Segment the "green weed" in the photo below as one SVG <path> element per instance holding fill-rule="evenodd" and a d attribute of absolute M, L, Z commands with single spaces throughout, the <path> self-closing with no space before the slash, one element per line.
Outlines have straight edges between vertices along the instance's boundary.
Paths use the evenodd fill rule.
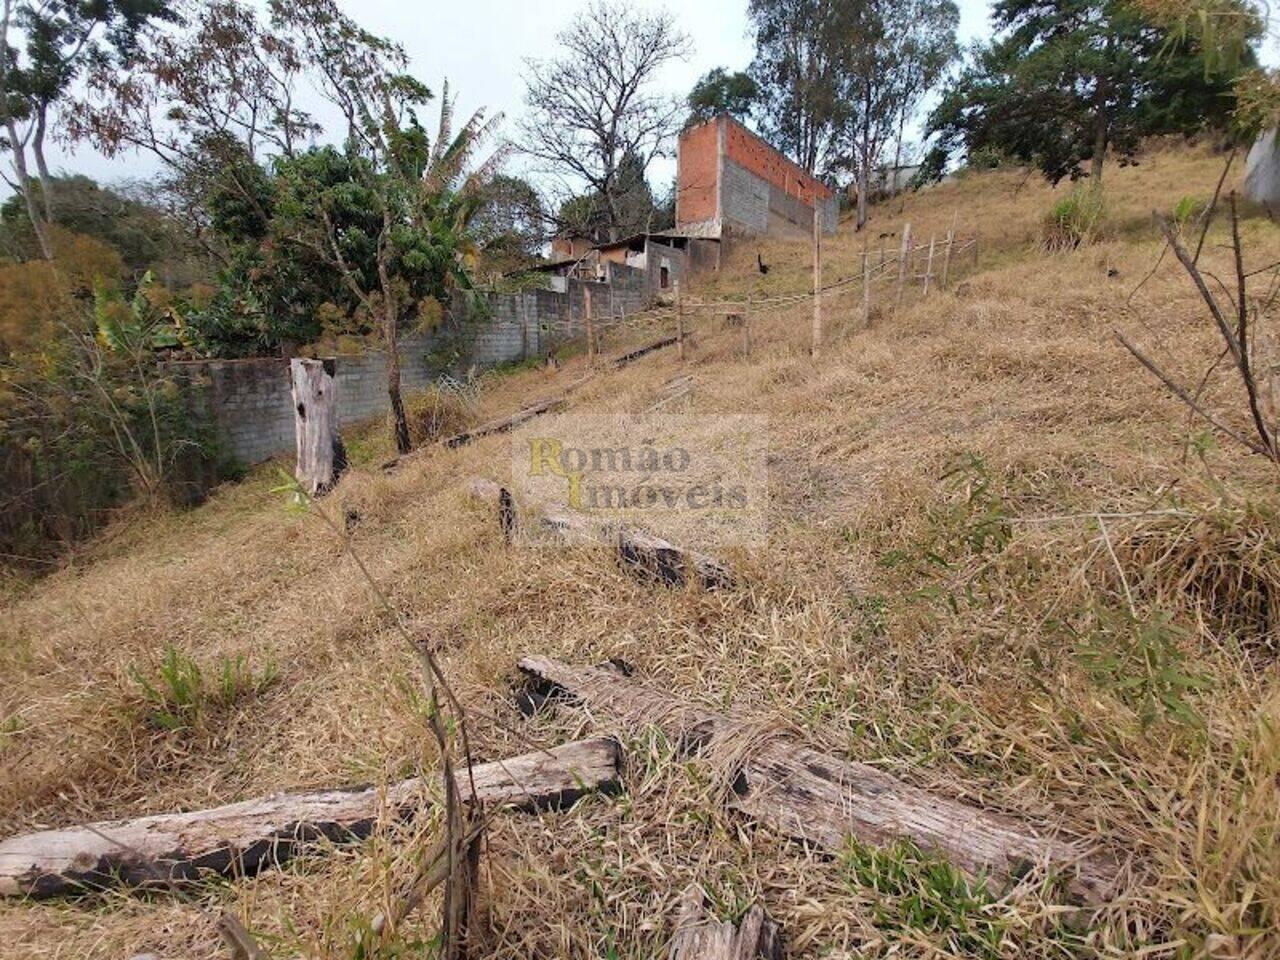
<path fill-rule="evenodd" d="M 1055 203 L 1042 222 L 1042 241 L 1046 249 L 1052 252 L 1066 251 L 1096 242 L 1100 237 L 1106 214 L 1106 204 L 1101 188 L 1092 184 L 1085 184 L 1077 187 Z"/>
<path fill-rule="evenodd" d="M 873 891 L 877 896 L 873 919 L 880 929 L 888 931 L 913 931 L 941 938 L 949 951 L 959 955 L 998 958 L 1007 923 L 993 910 L 994 900 L 983 881 L 971 882 L 949 863 L 923 854 L 916 845 L 904 840 L 884 850 L 869 847 L 851 839 L 840 861 L 848 882 L 855 889 Z"/>
<path fill-rule="evenodd" d="M 1172 623 L 1167 614 L 1159 613 L 1144 621 L 1126 612 L 1104 612 L 1100 613 L 1097 629 L 1078 645 L 1077 657 L 1092 681 L 1134 709 L 1144 731 L 1161 716 L 1168 722 L 1198 728 L 1203 727 L 1203 720 L 1186 699 L 1189 694 L 1209 689 L 1212 685 L 1208 676 L 1194 671 L 1189 667 L 1179 645 L 1184 633 Z"/>
<path fill-rule="evenodd" d="M 925 532 L 910 548 L 887 552 L 879 561 L 884 568 L 904 568 L 920 585 L 912 597 L 943 601 L 954 610 L 959 609 L 961 598 L 970 603 L 975 602 L 976 586 L 993 559 L 1005 550 L 1014 535 L 1009 510 L 998 492 L 982 458 L 974 453 L 966 453 L 954 461 L 941 476 L 947 494 L 942 504 L 929 507 L 925 512 L 927 520 Z"/>
<path fill-rule="evenodd" d="M 246 695 L 256 695 L 272 685 L 279 675 L 275 663 L 269 662 L 260 673 L 255 673 L 241 654 L 233 658 L 222 656 L 212 673 L 206 673 L 194 659 L 182 653 L 171 644 L 166 646 L 155 678 L 148 677 L 131 664 L 129 673 L 149 707 L 148 722 L 164 730 L 177 730 L 194 726 L 207 712 L 230 706 Z"/>

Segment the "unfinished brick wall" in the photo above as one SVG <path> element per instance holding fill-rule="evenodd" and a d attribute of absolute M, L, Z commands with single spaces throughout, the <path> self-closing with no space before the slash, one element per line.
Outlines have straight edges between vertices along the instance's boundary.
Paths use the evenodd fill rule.
<path fill-rule="evenodd" d="M 762 235 L 795 236 L 811 231 L 814 203 L 820 210 L 824 231 L 832 234 L 837 227 L 838 203 L 830 188 L 733 119 L 721 117 L 685 132 L 680 139 L 677 204 L 677 223 L 680 227 L 712 221 L 724 228 Z"/>
<path fill-rule="evenodd" d="M 680 136 L 678 144 L 677 206 L 677 223 L 682 225 L 712 221 L 718 217 L 719 121 L 711 121 L 686 131 Z"/>
<path fill-rule="evenodd" d="M 736 122 L 727 121 L 725 154 L 728 159 L 764 180 L 787 196 L 795 198 L 811 208 L 817 197 L 824 201 L 832 197 L 832 191 L 801 167 Z"/>

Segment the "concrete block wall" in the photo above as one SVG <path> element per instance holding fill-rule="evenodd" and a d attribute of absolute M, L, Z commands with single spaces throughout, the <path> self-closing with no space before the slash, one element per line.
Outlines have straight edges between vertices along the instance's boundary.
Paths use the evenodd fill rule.
<path fill-rule="evenodd" d="M 795 236 L 810 235 L 812 230 L 812 209 L 809 204 L 726 158 L 723 164 L 721 187 L 723 221 L 732 229 L 744 230 L 758 235 Z M 838 200 L 832 197 L 819 202 L 824 233 L 834 234 L 838 225 Z"/>
<path fill-rule="evenodd" d="M 489 366 L 542 356 L 559 344 L 584 334 L 588 290 L 595 320 L 606 327 L 612 317 L 630 315 L 649 306 L 657 288 L 658 262 L 666 257 L 673 282 L 685 274 L 687 260 L 681 251 L 661 246 L 661 257 L 652 257 L 647 271 L 622 264 L 610 264 L 609 283 L 570 280 L 564 293 L 543 289 L 489 295 L 484 311 L 469 311 L 461 302 L 450 309 L 446 323 L 431 333 L 402 336 L 400 345 L 402 389 L 408 392 L 420 390 L 451 369 Z M 276 358 L 175 362 L 168 367 L 212 410 L 234 455 L 247 464 L 257 463 L 295 449 L 295 428 L 288 360 Z M 385 414 L 388 408 L 386 354 L 380 351 L 336 357 L 339 416 L 342 424 L 352 424 Z M 456 366 L 442 356 L 451 352 L 458 358 Z"/>

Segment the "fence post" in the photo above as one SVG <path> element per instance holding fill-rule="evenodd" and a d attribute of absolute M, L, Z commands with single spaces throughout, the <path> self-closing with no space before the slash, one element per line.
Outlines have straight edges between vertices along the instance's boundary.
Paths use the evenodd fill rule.
<path fill-rule="evenodd" d="M 590 287 L 584 286 L 584 320 L 587 343 L 588 366 L 594 366 L 596 358 L 596 346 L 594 326 L 593 321 L 592 296 Z"/>
<path fill-rule="evenodd" d="M 678 352 L 678 359 L 682 361 L 685 359 L 685 337 L 682 293 L 679 280 L 675 282 L 676 314 L 676 333 Z"/>
<path fill-rule="evenodd" d="M 742 318 L 742 345 L 744 356 L 749 356 L 751 352 L 751 331 L 752 297 L 748 294 Z"/>
<path fill-rule="evenodd" d="M 822 339 L 823 327 L 822 304 L 821 221 L 818 197 L 815 193 L 813 203 L 813 310 L 811 354 L 815 357 L 819 355 Z"/>
<path fill-rule="evenodd" d="M 902 233 L 896 296 L 895 309 L 901 308 L 912 249 L 911 224 L 905 223 Z"/>
<path fill-rule="evenodd" d="M 945 289 L 948 287 L 950 266 L 954 242 L 954 226 L 948 232 L 947 237 L 940 282 L 940 289 Z"/>
<path fill-rule="evenodd" d="M 936 240 L 935 236 L 931 236 L 926 267 L 926 271 L 923 282 L 923 294 L 926 299 L 928 295 L 932 279 L 932 274 L 934 259 Z"/>
<path fill-rule="evenodd" d="M 863 295 L 862 316 L 863 326 L 868 327 L 870 323 L 871 303 L 871 270 L 869 256 L 869 244 L 864 245 L 863 261 Z"/>

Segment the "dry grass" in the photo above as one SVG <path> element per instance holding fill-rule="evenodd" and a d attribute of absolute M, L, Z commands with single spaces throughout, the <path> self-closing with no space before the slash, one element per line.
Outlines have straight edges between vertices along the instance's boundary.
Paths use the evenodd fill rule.
<path fill-rule="evenodd" d="M 1268 958 L 1280 955 L 1280 711 L 1275 668 L 1276 477 L 1265 462 L 1210 443 L 1110 337 L 1119 325 L 1151 347 L 1170 369 L 1195 381 L 1217 345 L 1192 288 L 1167 259 L 1134 294 L 1161 251 L 1143 216 L 1212 189 L 1219 161 L 1203 153 L 1167 150 L 1109 175 L 1110 240 L 1068 255 L 1046 256 L 1036 242 L 1052 191 L 1008 172 L 963 179 L 875 213 L 872 237 L 910 218 L 918 236 L 945 232 L 954 215 L 983 238 L 981 265 L 948 290 L 859 329 L 860 294 L 830 296 L 832 345 L 818 363 L 806 356 L 807 305 L 757 313 L 754 355 L 740 358 L 737 333 L 706 317 L 685 365 L 668 350 L 576 389 L 571 411 L 645 410 L 674 375 L 692 373 L 693 389 L 665 412 L 769 414 L 771 525 L 769 550 L 734 556 L 746 588 L 712 595 L 638 585 L 592 549 L 510 550 L 462 491 L 472 474 L 503 475 L 511 454 L 505 437 L 417 458 L 390 477 L 376 470 L 386 437 L 357 439 L 356 469 L 333 496 L 333 509 L 360 514 L 351 541 L 411 628 L 430 636 L 466 704 L 482 759 L 610 726 L 572 713 L 524 722 L 509 701 L 516 656 L 532 651 L 583 663 L 619 656 L 667 688 L 712 704 L 734 704 L 799 737 L 950 795 L 1103 837 L 1135 862 L 1126 893 L 1075 933 L 1040 898 L 963 896 L 909 850 L 823 860 L 721 809 L 708 771 L 644 731 L 631 741 L 625 792 L 557 813 L 500 819 L 485 852 L 483 956 L 661 956 L 680 891 L 699 879 L 727 917 L 762 896 L 797 956 L 1193 956 Z M 278 789 L 391 778 L 433 761 L 409 694 L 418 670 L 357 575 L 343 544 L 318 523 L 284 511 L 265 468 L 193 513 L 138 521 L 74 566 L 13 595 L 0 629 L 0 832 L 217 803 Z M 210 885 L 185 898 L 102 896 L 80 904 L 0 904 L 0 955 L 22 957 L 220 956 L 212 916 L 237 910 L 276 956 L 353 957 L 361 919 L 378 912 L 408 838 L 382 838 L 248 881 Z M 130 668 L 152 669 L 169 643 L 206 666 L 225 656 L 278 667 L 275 683 L 220 710 L 217 723 L 174 733 L 146 724 Z M 769 295 L 805 288 L 806 249 L 767 243 L 768 278 L 754 274 L 755 249 L 741 248 L 696 294 Z M 469 416 L 491 417 L 578 379 L 580 357 L 552 370 L 488 379 Z M 863 241 L 846 232 L 829 248 L 829 278 L 851 274 Z M 1280 257 L 1280 236 L 1256 219 L 1246 229 L 1257 265 Z M 649 338 L 668 321 L 653 318 L 610 333 L 611 350 Z M 1213 402 L 1232 402 L 1225 371 L 1206 388 Z M 422 918 L 405 938 L 431 934 Z"/>

